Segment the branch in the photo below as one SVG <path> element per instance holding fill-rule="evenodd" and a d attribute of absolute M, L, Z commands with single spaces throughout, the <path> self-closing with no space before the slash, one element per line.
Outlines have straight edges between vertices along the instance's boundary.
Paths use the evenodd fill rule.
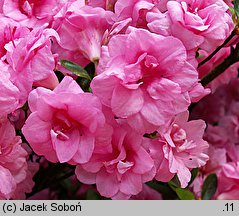
<path fill-rule="evenodd" d="M 232 50 L 230 54 L 223 62 L 218 65 L 206 75 L 201 79 L 201 83 L 204 87 L 221 74 L 228 68 L 233 64 L 239 61 L 239 42 L 234 49 L 232 46 Z"/>
<path fill-rule="evenodd" d="M 215 55 L 229 42 L 236 34 L 236 29 L 234 29 L 228 37 L 224 42 L 224 43 L 215 49 L 216 50 L 212 52 L 214 53 L 212 53 L 206 58 L 201 62 L 198 64 L 198 68 L 204 64 L 208 61 Z"/>

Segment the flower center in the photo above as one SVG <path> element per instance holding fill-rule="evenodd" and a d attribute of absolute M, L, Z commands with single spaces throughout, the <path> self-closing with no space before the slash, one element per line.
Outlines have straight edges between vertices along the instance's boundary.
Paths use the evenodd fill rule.
<path fill-rule="evenodd" d="M 178 126 L 180 125 L 174 124 L 173 123 L 173 128 L 171 134 L 172 139 L 176 145 L 177 144 L 182 145 L 186 140 L 186 133 L 184 129 L 183 131 L 183 129 Z"/>
<path fill-rule="evenodd" d="M 68 116 L 65 114 L 61 112 L 59 112 L 54 116 L 53 123 L 53 128 L 52 126 L 53 131 L 57 134 L 57 138 L 63 141 L 65 141 L 69 139 L 68 133 L 75 128 L 75 125 L 74 120 L 73 120 Z"/>
<path fill-rule="evenodd" d="M 33 14 L 33 10 L 35 2 L 34 0 L 19 0 L 19 7 L 21 12 L 29 17 L 31 17 Z"/>
<path fill-rule="evenodd" d="M 119 161 L 117 165 L 118 172 L 121 174 L 123 174 L 129 170 L 134 164 L 135 163 L 126 161 L 125 162 L 123 161 Z"/>
<path fill-rule="evenodd" d="M 181 2 L 182 7 L 186 13 L 186 11 L 187 11 L 193 14 L 197 15 L 198 13 L 199 8 L 197 7 L 193 7 L 193 5 L 192 5 L 188 3 L 188 4 L 185 2 Z"/>

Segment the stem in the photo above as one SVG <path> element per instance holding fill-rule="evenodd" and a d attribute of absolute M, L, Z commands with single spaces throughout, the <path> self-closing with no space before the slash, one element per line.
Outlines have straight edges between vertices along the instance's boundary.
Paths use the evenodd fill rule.
<path fill-rule="evenodd" d="M 230 54 L 223 62 L 218 65 L 206 75 L 202 78 L 200 82 L 204 87 L 221 74 L 228 68 L 233 64 L 239 61 L 239 42 L 234 49 L 232 46 L 232 50 Z"/>
<path fill-rule="evenodd" d="M 204 64 L 208 61 L 215 55 L 229 42 L 236 34 L 235 28 L 224 42 L 223 44 L 218 47 L 206 58 L 201 62 L 198 64 L 198 68 Z"/>

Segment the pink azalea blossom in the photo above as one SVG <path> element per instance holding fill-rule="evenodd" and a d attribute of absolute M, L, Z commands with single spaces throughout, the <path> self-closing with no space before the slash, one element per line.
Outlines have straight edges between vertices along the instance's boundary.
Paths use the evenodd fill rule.
<path fill-rule="evenodd" d="M 188 112 L 183 113 L 178 115 L 168 125 L 163 126 L 158 129 L 157 134 L 158 138 L 152 140 L 148 148 L 156 164 L 157 173 L 155 178 L 160 181 L 167 182 L 171 180 L 176 173 L 182 186 L 182 188 L 186 187 L 191 177 L 190 169 L 194 168 L 201 167 L 205 165 L 209 158 L 205 151 L 208 147 L 207 142 L 202 139 L 203 134 L 206 126 L 202 120 L 196 120 L 187 122 L 188 118 Z"/>
<path fill-rule="evenodd" d="M 227 136 L 231 142 L 236 143 L 238 142 L 239 136 L 239 110 L 238 112 L 239 105 L 239 101 L 235 101 L 231 103 L 229 109 L 225 114 L 219 121 L 219 126 L 226 132 Z"/>
<path fill-rule="evenodd" d="M 20 137 L 16 136 L 14 127 L 11 124 L 6 118 L 1 118 L 0 123 L 0 175 L 1 179 L 0 186 L 0 199 L 10 199 L 18 194 L 16 190 L 23 182 L 27 180 L 28 165 L 27 164 L 27 153 L 21 145 L 21 141 Z M 27 191 L 23 187 L 21 191 Z"/>
<path fill-rule="evenodd" d="M 234 147 L 231 146 L 238 142 L 239 132 L 238 124 L 239 120 L 239 114 L 238 110 L 239 106 L 239 91 L 238 93 L 239 79 L 233 79 L 227 84 L 222 85 L 217 88 L 214 94 L 208 96 L 199 103 L 193 110 L 192 114 L 192 118 L 196 118 L 200 116 L 209 123 L 204 138 L 210 143 L 218 147 L 223 147 L 228 148 L 227 150 L 228 154 L 232 154 Z M 234 160 L 233 158 L 239 158 L 239 154 L 237 157 L 235 153 L 238 151 L 234 151 L 233 155 L 231 159 Z"/>
<path fill-rule="evenodd" d="M 22 97 L 27 97 L 16 85 L 13 79 L 12 78 L 12 73 L 11 75 L 12 70 L 11 65 L 7 64 L 6 57 L 7 52 L 6 47 L 9 43 L 14 43 L 14 41 L 18 41 L 20 38 L 25 37 L 28 32 L 29 34 L 29 30 L 25 28 L 21 28 L 18 23 L 15 22 L 9 18 L 7 18 L 0 16 L 0 53 L 1 79 L 0 90 L 1 88 L 0 97 L 1 105 L 0 109 L 1 113 L 1 116 L 4 116 L 14 111 L 21 106 L 24 102 L 22 101 Z"/>
<path fill-rule="evenodd" d="M 209 149 L 208 150 L 208 154 L 210 159 L 207 163 L 202 169 L 204 174 L 208 174 L 215 173 L 219 175 L 221 171 L 223 166 L 227 163 L 228 157 L 226 148 L 222 147 L 219 147 L 208 142 L 210 145 Z"/>
<path fill-rule="evenodd" d="M 153 132 L 158 126 L 163 125 L 174 115 L 186 110 L 191 102 L 190 93 L 197 85 L 201 86 L 198 82 L 197 71 L 187 61 L 186 49 L 178 39 L 171 37 L 165 37 L 151 33 L 149 31 L 141 29 L 129 28 L 126 35 L 117 35 L 111 38 L 107 47 L 103 47 L 103 54 L 97 71 L 98 75 L 92 81 L 91 86 L 94 94 L 100 98 L 103 104 L 111 108 L 115 116 L 121 118 L 126 118 L 129 124 L 135 129 L 142 133 L 149 132 Z M 206 92 L 202 87 L 201 96 Z"/>
<path fill-rule="evenodd" d="M 190 187 L 190 188 L 198 199 L 201 199 L 202 190 L 203 184 L 205 180 L 209 174 L 216 174 L 219 181 L 220 182 L 222 167 L 227 164 L 227 151 L 225 148 L 212 145 L 209 143 L 210 145 L 208 150 L 207 153 L 210 159 L 204 167 L 201 167 L 201 168 L 195 180 L 193 181 L 191 186 Z M 217 199 L 218 194 L 216 193 L 213 197 L 212 199 Z"/>
<path fill-rule="evenodd" d="M 147 28 L 147 24 L 146 17 L 147 12 L 153 10 L 155 6 L 152 1 L 153 0 L 134 0 L 130 1 L 124 0 L 118 0 L 115 5 L 115 14 L 117 15 L 117 19 L 120 20 L 122 20 L 128 18 L 132 18 L 132 26 L 143 28 Z"/>
<path fill-rule="evenodd" d="M 165 12 L 167 9 L 167 4 L 168 0 L 153 0 L 157 7 L 161 12 Z"/>
<path fill-rule="evenodd" d="M 62 162 L 83 163 L 87 162 L 90 158 L 94 149 L 95 141 L 95 134 L 99 128 L 104 126 L 105 119 L 101 109 L 101 105 L 98 98 L 89 93 L 84 93 L 78 85 L 72 78 L 67 76 L 63 80 L 53 91 L 40 87 L 30 93 L 28 102 L 30 107 L 31 113 L 26 122 L 22 130 L 25 137 L 35 152 L 40 155 L 44 155 L 46 159 L 52 162 Z"/>
<path fill-rule="evenodd" d="M 17 87 L 11 82 L 10 78 L 10 74 L 8 70 L 8 66 L 1 61 L 0 60 L 0 65 L 1 69 L 0 74 L 0 101 L 1 105 L 0 108 L 1 116 L 5 116 L 10 113 L 14 111 L 18 108 L 20 103 L 21 93 Z"/>
<path fill-rule="evenodd" d="M 32 162 L 28 159 L 27 163 L 26 178 L 18 184 L 11 198 L 20 200 L 19 199 L 23 200 L 26 199 L 26 193 L 30 193 L 32 192 L 32 188 L 35 186 L 35 182 L 33 180 L 33 176 L 35 175 L 39 168 L 39 164 L 35 162 Z"/>
<path fill-rule="evenodd" d="M 132 200 L 162 200 L 162 198 L 161 194 L 157 191 L 153 189 L 145 184 L 143 186 L 143 190 L 138 194 L 131 197 Z"/>
<path fill-rule="evenodd" d="M 147 19 L 148 13 L 155 13 L 160 14 L 161 12 L 165 12 L 167 9 L 167 4 L 168 0 L 134 0 L 130 1 L 124 0 L 117 0 L 115 4 L 115 13 L 117 17 L 117 20 L 122 20 L 127 18 L 131 18 L 132 19 L 132 23 L 131 25 L 139 28 L 143 28 L 148 29 L 147 25 L 149 24 Z M 158 26 L 162 26 L 159 21 Z"/>
<path fill-rule="evenodd" d="M 26 26 L 30 28 L 35 27 L 39 27 L 45 24 L 49 25 L 52 21 L 54 15 L 68 2 L 65 0 L 3 0 L 2 10 L 4 15 L 13 19 L 20 23 L 21 25 Z"/>
<path fill-rule="evenodd" d="M 22 37 L 25 37 L 29 31 L 27 28 L 24 28 L 24 31 L 21 27 L 20 29 L 20 24 L 15 21 L 11 19 L 0 15 L 0 57 L 3 61 L 5 54 L 6 56 L 6 50 L 4 47 L 5 45 L 11 41 L 13 41 Z"/>
<path fill-rule="evenodd" d="M 206 121 L 212 125 L 218 124 L 218 123 L 222 117 L 226 115 L 226 114 L 230 108 L 231 103 L 235 100 L 239 100 L 239 91 L 238 93 L 239 80 L 237 79 L 233 79 L 227 84 L 223 84 L 219 86 L 218 87 L 214 93 L 209 95 L 201 100 L 194 108 L 191 113 L 191 117 L 192 119 L 196 119 L 200 118 Z"/>
<path fill-rule="evenodd" d="M 222 147 L 226 147 L 225 146 L 229 139 L 228 139 L 229 137 L 227 133 L 223 127 L 220 126 L 222 125 L 211 125 L 209 122 L 207 128 L 207 129 L 204 135 L 204 138 L 212 145 L 213 145 L 218 148 Z"/>
<path fill-rule="evenodd" d="M 218 180 L 217 190 L 212 199 L 239 199 L 239 90 L 238 63 L 233 64 L 222 74 L 204 88 L 199 81 L 230 54 L 230 48 L 239 42 L 237 34 L 210 60 L 199 68 L 197 64 L 225 41 L 237 24 L 228 7 L 233 6 L 237 2 L 226 0 L 0 0 L 0 200 L 11 199 L 25 199 L 34 186 L 33 176 L 37 173 L 40 163 L 43 170 L 53 167 L 49 163 L 65 163 L 70 175 L 75 168 L 75 175 L 66 179 L 73 185 L 83 185 L 73 193 L 75 197 L 83 197 L 91 190 L 107 198 L 122 200 L 129 199 L 140 199 L 159 200 L 165 197 L 149 186 L 153 183 L 163 185 L 177 176 L 182 188 L 186 188 L 191 178 L 191 170 L 199 167 L 199 172 L 195 180 L 188 188 L 194 192 L 196 198 L 201 199 L 203 183 L 209 175 L 215 173 Z M 61 60 L 69 60 L 87 69 L 92 78 L 88 92 L 84 92 L 80 87 L 85 80 L 64 67 Z M 34 195 L 30 199 L 50 198 L 57 199 L 61 191 L 50 184 L 48 188 Z M 54 176 L 50 180 L 58 180 L 53 171 Z M 63 80 L 58 71 L 64 74 Z"/>
<path fill-rule="evenodd" d="M 230 8 L 221 0 L 208 0 L 204 1 L 198 0 L 177 0 L 175 1 L 168 1 L 167 6 L 167 10 L 165 13 L 159 12 L 151 12 L 147 14 L 147 21 L 149 22 L 148 26 L 151 31 L 157 33 L 162 33 L 165 35 L 172 35 L 180 39 L 184 44 L 187 50 L 196 50 L 198 47 L 210 53 L 218 46 L 222 44 L 224 41 L 230 34 L 234 27 L 234 25 L 230 16 L 226 11 Z"/>
<path fill-rule="evenodd" d="M 238 143 L 239 131 L 238 125 L 239 119 L 239 115 L 238 111 L 239 103 L 238 101 L 233 101 L 230 105 L 228 110 L 226 110 L 225 115 L 221 117 L 219 121 L 218 120 L 218 125 L 212 128 L 217 128 L 218 129 L 213 131 L 209 129 L 213 127 L 210 125 L 208 127 L 205 137 L 209 142 L 215 146 L 220 147 L 224 147 L 227 151 L 227 156 L 229 161 L 239 161 L 239 152 L 238 154 L 239 147 Z"/>
<path fill-rule="evenodd" d="M 87 59 L 93 62 L 97 62 L 100 57 L 100 51 L 104 38 L 105 31 L 110 29 L 113 23 L 112 17 L 115 15 L 110 11 L 106 11 L 103 9 L 98 7 L 94 8 L 89 6 L 76 5 L 77 2 L 69 6 L 69 8 L 64 12 L 61 11 L 60 13 L 56 15 L 55 20 L 53 26 L 59 34 L 60 38 L 60 46 L 64 49 L 75 53 L 77 52 Z"/>
<path fill-rule="evenodd" d="M 155 174 L 154 162 L 142 145 L 144 138 L 136 133 L 126 126 L 120 126 L 115 124 L 111 144 L 111 151 L 98 153 L 96 151 L 89 162 L 81 165 L 77 165 L 76 172 L 77 178 L 82 182 L 86 184 L 96 184 L 98 192 L 103 196 L 115 199 L 129 199 L 133 195 L 135 195 L 141 192 L 143 188 L 143 183 L 152 180 Z"/>
<path fill-rule="evenodd" d="M 202 171 L 199 177 L 193 185 L 193 191 L 199 194 L 202 189 L 202 186 L 205 179 L 209 174 L 216 173 L 218 180 L 218 188 L 216 193 L 212 199 L 239 199 L 238 188 L 238 171 L 239 153 L 238 137 L 239 131 L 238 127 L 239 115 L 238 111 L 239 103 L 239 93 L 238 89 L 239 81 L 237 78 L 232 80 L 227 84 L 219 85 L 213 94 L 200 101 L 198 105 L 201 108 L 197 110 L 197 105 L 193 111 L 193 117 L 195 117 L 194 112 L 198 113 L 203 110 L 207 110 L 205 114 L 200 116 L 207 120 L 208 126 L 204 137 L 210 145 L 208 152 L 210 159 L 206 165 L 201 169 Z"/>
<path fill-rule="evenodd" d="M 38 87 L 40 83 L 41 85 L 50 88 L 54 88 L 58 84 L 58 80 L 56 76 L 53 71 L 55 67 L 54 57 L 51 51 L 51 42 L 50 38 L 53 37 L 58 38 L 57 33 L 52 29 L 35 29 L 29 33 L 29 29 L 21 28 L 15 32 L 26 32 L 27 30 L 28 35 L 11 41 L 4 46 L 7 51 L 6 54 L 6 60 L 9 66 L 10 79 L 13 83 L 21 92 L 21 99 L 20 103 L 24 104 L 32 88 L 32 85 L 36 84 Z"/>
<path fill-rule="evenodd" d="M 239 173 L 239 162 L 235 162 L 237 163 L 229 163 L 225 164 L 222 168 L 222 172 L 220 176 L 219 177 L 218 188 L 217 195 L 217 199 L 222 200 L 237 200 L 239 197 Z"/>

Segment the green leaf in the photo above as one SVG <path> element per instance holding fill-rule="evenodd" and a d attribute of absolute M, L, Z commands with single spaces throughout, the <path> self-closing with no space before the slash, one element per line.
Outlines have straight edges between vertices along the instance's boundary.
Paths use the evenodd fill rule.
<path fill-rule="evenodd" d="M 230 6 L 229 5 L 229 9 L 231 13 L 231 14 L 235 14 L 235 12 L 234 7 Z"/>
<path fill-rule="evenodd" d="M 212 174 L 208 176 L 207 177 L 204 182 L 202 189 L 202 195 L 201 195 L 203 200 L 210 200 L 215 193 L 216 193 L 217 187 L 217 178 L 216 174 Z"/>
<path fill-rule="evenodd" d="M 74 63 L 67 60 L 61 60 L 60 62 L 63 67 L 69 70 L 74 74 L 78 76 L 86 79 L 91 80 L 91 78 L 85 69 L 78 65 Z"/>
<path fill-rule="evenodd" d="M 188 190 L 187 189 L 177 188 L 176 187 L 175 191 L 179 198 L 179 199 L 184 200 L 195 200 L 194 194 Z"/>
<path fill-rule="evenodd" d="M 196 177 L 197 177 L 199 170 L 198 168 L 194 168 L 193 170 L 192 168 L 191 175 L 191 179 L 189 183 L 188 182 L 188 187 L 192 184 Z"/>
<path fill-rule="evenodd" d="M 172 180 L 168 182 L 169 187 L 173 190 L 175 191 L 176 188 L 181 188 L 181 184 L 179 180 L 177 175 L 175 175 Z"/>
<path fill-rule="evenodd" d="M 234 11 L 237 17 L 239 17 L 239 0 L 234 0 Z"/>
<path fill-rule="evenodd" d="M 238 20 L 237 22 L 238 18 L 238 13 L 236 14 L 234 7 L 230 6 L 229 5 L 229 9 L 231 13 L 231 16 L 235 26 L 238 24 Z"/>

